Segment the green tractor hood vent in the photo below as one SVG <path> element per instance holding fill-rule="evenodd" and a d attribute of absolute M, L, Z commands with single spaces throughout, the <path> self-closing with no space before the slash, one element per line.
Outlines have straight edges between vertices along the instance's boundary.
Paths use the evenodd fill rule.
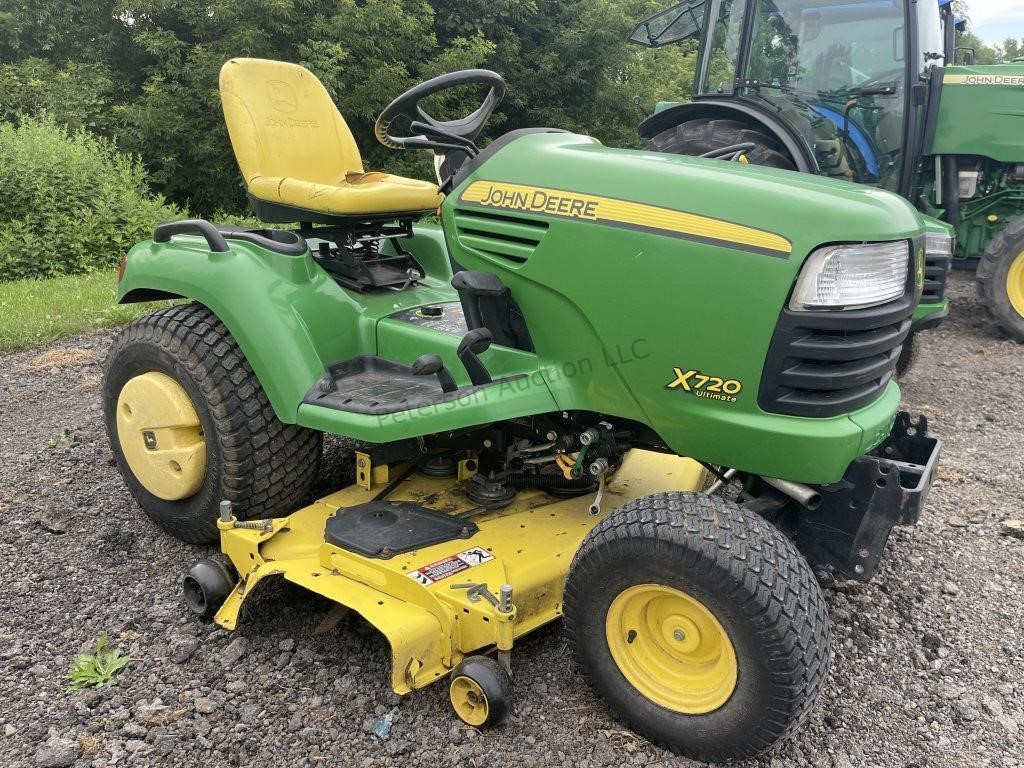
<path fill-rule="evenodd" d="M 537 220 L 500 215 L 489 212 L 462 209 L 456 212 L 455 219 L 458 239 L 463 246 L 475 250 L 488 256 L 497 257 L 519 264 L 525 263 L 540 243 L 548 229 L 548 223 Z"/>

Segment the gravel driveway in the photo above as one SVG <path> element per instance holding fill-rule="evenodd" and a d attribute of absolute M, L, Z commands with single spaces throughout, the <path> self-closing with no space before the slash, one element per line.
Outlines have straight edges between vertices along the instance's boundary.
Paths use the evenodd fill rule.
<path fill-rule="evenodd" d="M 517 709 L 507 727 L 481 735 L 452 716 L 443 684 L 399 700 L 388 688 L 388 654 L 385 642 L 357 617 L 349 615 L 331 632 L 313 634 L 330 606 L 286 584 L 263 596 L 234 635 L 197 622 L 179 603 L 179 578 L 207 550 L 178 543 L 160 532 L 135 508 L 115 469 L 103 430 L 99 400 L 100 364 L 112 334 L 104 331 L 0 359 L 0 560 L 6 583 L 0 593 L 0 765 L 419 766 L 691 766 L 621 729 L 574 674 L 559 624 L 542 630 L 516 645 Z M 968 275 L 956 274 L 950 291 L 955 302 L 952 319 L 920 339 L 918 362 L 903 382 L 906 407 L 925 413 L 946 442 L 941 470 L 918 528 L 895 531 L 880 573 L 870 585 L 843 584 L 827 592 L 835 634 L 835 661 L 823 697 L 800 732 L 756 765 L 848 768 L 852 766 L 953 767 L 1024 765 L 1024 541 L 1006 534 L 1003 520 L 1024 517 L 1024 348 L 1001 338 L 985 323 Z M 68 694 L 67 670 L 73 657 L 104 631 L 134 659 L 113 687 Z M 350 470 L 336 444 L 321 481 L 324 487 L 347 482 Z M 394 722 L 387 739 L 371 732 L 375 720 L 390 713 Z"/>

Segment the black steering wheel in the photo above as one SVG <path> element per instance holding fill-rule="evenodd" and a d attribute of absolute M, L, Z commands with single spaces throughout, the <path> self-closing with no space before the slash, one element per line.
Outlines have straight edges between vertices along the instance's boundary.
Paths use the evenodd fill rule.
<path fill-rule="evenodd" d="M 501 76 L 491 70 L 473 69 L 454 72 L 433 78 L 406 91 L 385 108 L 375 123 L 375 136 L 384 145 L 393 149 L 431 149 L 442 153 L 449 150 L 459 150 L 474 156 L 478 151 L 474 143 L 492 112 L 504 96 L 506 83 Z M 448 121 L 439 121 L 432 117 L 420 106 L 420 102 L 427 97 L 442 91 L 462 85 L 486 85 L 490 88 L 480 107 L 464 118 Z M 405 136 L 394 136 L 389 133 L 390 126 L 399 116 L 410 119 L 410 129 L 419 135 Z"/>

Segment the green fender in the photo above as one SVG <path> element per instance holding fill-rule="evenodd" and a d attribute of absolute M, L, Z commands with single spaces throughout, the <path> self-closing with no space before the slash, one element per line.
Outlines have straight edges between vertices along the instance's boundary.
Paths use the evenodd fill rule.
<path fill-rule="evenodd" d="M 360 296 L 366 310 L 307 255 L 290 257 L 270 252 L 243 241 L 230 239 L 228 253 L 211 253 L 201 236 L 176 236 L 168 243 L 142 242 L 130 250 L 117 294 L 119 304 L 163 298 L 188 298 L 208 306 L 227 327 L 257 375 L 277 415 L 285 423 L 296 423 L 300 402 L 328 364 L 360 355 L 377 353 L 376 328 L 378 316 L 427 303 L 454 300 L 455 295 L 443 273 L 448 261 L 440 228 L 428 225 L 420 228 L 411 243 L 430 275 L 417 289 L 383 296 Z"/>

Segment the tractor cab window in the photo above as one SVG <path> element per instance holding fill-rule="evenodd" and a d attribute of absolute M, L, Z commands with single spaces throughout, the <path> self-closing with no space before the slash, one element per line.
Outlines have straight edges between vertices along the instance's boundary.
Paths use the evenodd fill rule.
<path fill-rule="evenodd" d="M 939 3 L 931 2 L 919 2 L 914 5 L 917 16 L 917 30 L 921 60 L 919 68 L 922 74 L 934 66 L 941 66 L 944 61 L 944 42 L 943 25 L 940 12 Z"/>
<path fill-rule="evenodd" d="M 903 3 L 896 0 L 749 0 L 747 10 L 753 17 L 748 28 L 746 70 L 739 75 L 754 84 L 737 89 L 737 93 L 777 113 L 798 129 L 815 151 L 824 174 L 894 189 L 898 182 L 903 135 L 906 82 L 906 22 Z"/>
<path fill-rule="evenodd" d="M 709 34 L 701 59 L 701 75 L 699 91 L 703 93 L 731 93 L 737 76 L 738 59 L 742 43 L 743 17 L 747 0 L 711 0 L 707 19 L 705 23 L 710 25 Z"/>

